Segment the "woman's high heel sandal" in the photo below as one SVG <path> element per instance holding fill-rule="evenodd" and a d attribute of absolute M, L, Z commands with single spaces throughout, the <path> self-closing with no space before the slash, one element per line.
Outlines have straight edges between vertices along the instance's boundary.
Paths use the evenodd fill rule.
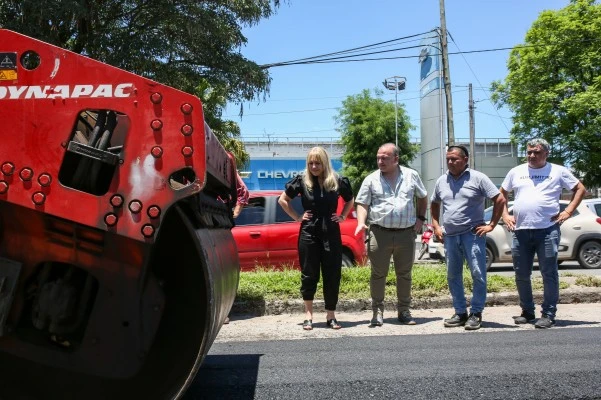
<path fill-rule="evenodd" d="M 338 323 L 336 319 L 335 318 L 333 319 L 328 319 L 327 321 L 327 325 L 329 328 L 336 329 L 340 329 L 342 326 Z"/>
<path fill-rule="evenodd" d="M 304 320 L 303 325 L 303 329 L 306 330 L 312 330 L 313 328 L 312 324 L 312 320 Z"/>

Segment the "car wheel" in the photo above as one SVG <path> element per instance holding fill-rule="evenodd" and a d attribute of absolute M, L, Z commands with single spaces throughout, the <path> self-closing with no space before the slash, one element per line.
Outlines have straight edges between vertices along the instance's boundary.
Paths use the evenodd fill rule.
<path fill-rule="evenodd" d="M 494 255 L 491 249 L 487 246 L 486 247 L 486 269 L 488 272 L 491 268 L 492 263 L 494 260 Z"/>
<path fill-rule="evenodd" d="M 343 268 L 347 268 L 354 267 L 355 265 L 352 258 L 348 255 L 344 253 L 342 255 L 342 266 Z"/>
<path fill-rule="evenodd" d="M 594 241 L 587 241 L 581 245 L 578 254 L 578 261 L 580 265 L 584 268 L 596 269 L 601 267 L 601 243 Z"/>

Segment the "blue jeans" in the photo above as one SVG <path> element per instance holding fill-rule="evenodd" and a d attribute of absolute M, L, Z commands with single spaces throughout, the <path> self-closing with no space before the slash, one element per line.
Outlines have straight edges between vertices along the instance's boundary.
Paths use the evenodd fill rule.
<path fill-rule="evenodd" d="M 471 272 L 473 283 L 472 298 L 470 304 L 472 313 L 478 313 L 482 312 L 485 306 L 487 292 L 486 271 L 486 241 L 485 236 L 479 236 L 470 231 L 459 235 L 444 237 L 444 244 L 446 256 L 448 286 L 452 297 L 454 310 L 458 314 L 462 314 L 467 312 L 467 307 L 463 282 L 463 268 L 464 260 L 466 261 Z"/>
<path fill-rule="evenodd" d="M 531 279 L 534 255 L 538 258 L 539 267 L 543 280 L 543 287 L 544 291 L 542 309 L 542 313 L 552 319 L 555 318 L 559 296 L 558 258 L 558 250 L 561 234 L 559 224 L 543 229 L 529 229 L 517 230 L 513 232 L 512 253 L 516 284 L 522 310 L 534 314 L 535 310 L 535 305 L 533 300 Z"/>

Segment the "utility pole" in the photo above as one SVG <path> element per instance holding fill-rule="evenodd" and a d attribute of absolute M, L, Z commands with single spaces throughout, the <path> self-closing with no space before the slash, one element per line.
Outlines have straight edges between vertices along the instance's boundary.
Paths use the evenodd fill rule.
<path fill-rule="evenodd" d="M 474 111 L 475 107 L 474 104 L 472 90 L 472 85 L 470 82 L 469 87 L 469 101 L 468 105 L 469 115 L 469 128 L 470 154 L 471 156 L 469 162 L 470 168 L 475 168 L 475 156 L 474 152 L 475 144 L 475 126 Z"/>
<path fill-rule="evenodd" d="M 448 140 L 448 145 L 450 146 L 455 144 L 453 117 L 452 101 L 448 55 L 447 35 L 446 24 L 445 9 L 444 0 L 440 0 L 440 18 L 441 22 L 440 35 L 442 51 L 442 56 L 444 88 L 446 99 L 447 120 Z"/>

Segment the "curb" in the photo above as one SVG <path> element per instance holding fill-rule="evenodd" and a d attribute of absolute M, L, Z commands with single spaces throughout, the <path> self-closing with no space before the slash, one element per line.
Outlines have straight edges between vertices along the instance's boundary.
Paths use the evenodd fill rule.
<path fill-rule="evenodd" d="M 259 316 L 268 315 L 299 314 L 304 312 L 304 304 L 302 300 L 285 300 L 265 301 L 261 300 L 244 302 L 234 302 L 231 310 L 231 314 L 239 314 Z M 597 303 L 601 303 L 601 288 L 593 287 L 580 287 L 576 286 L 560 290 L 559 304 Z M 412 300 L 412 309 L 427 309 L 452 308 L 452 301 L 450 296 L 442 296 L 427 298 L 417 298 Z M 519 305 L 519 299 L 516 292 L 503 292 L 499 293 L 489 293 L 487 296 L 486 307 L 499 306 Z M 356 300 L 340 300 L 336 311 L 343 312 L 355 312 L 371 310 L 371 299 L 358 299 Z M 324 301 L 315 299 L 313 309 L 317 312 L 324 312 Z M 396 301 L 385 300 L 385 311 L 396 311 Z M 535 303 L 540 304 L 543 298 L 543 291 L 533 292 Z"/>

